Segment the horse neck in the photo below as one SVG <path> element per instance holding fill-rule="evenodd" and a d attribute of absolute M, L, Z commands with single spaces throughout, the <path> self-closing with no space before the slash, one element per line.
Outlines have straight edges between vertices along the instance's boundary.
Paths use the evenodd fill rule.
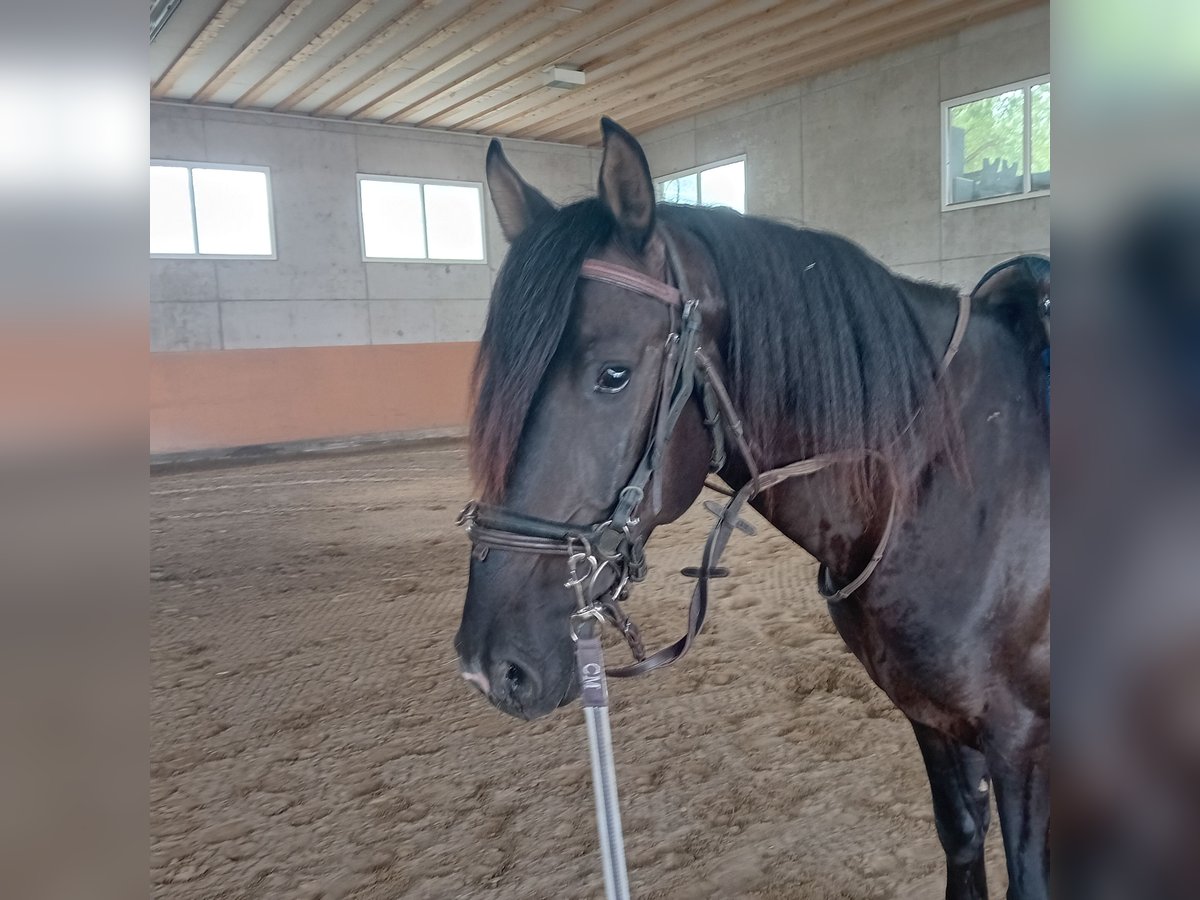
<path fill-rule="evenodd" d="M 781 532 L 829 567 L 835 580 L 846 581 L 859 574 L 875 550 L 886 523 L 893 496 L 892 479 L 878 469 L 872 473 L 866 497 L 856 497 L 842 479 L 829 469 L 790 479 L 762 493 L 751 504 Z M 771 422 L 765 432 L 757 422 L 747 422 L 752 433 L 768 435 L 755 461 L 760 471 L 786 465 L 811 456 L 798 429 L 793 423 Z M 956 306 L 934 292 L 917 286 L 911 297 L 916 318 L 927 335 L 931 346 L 939 350 L 949 345 L 958 313 Z M 740 486 L 749 480 L 749 466 L 734 452 L 720 474 L 730 485 Z M 932 451 L 929 458 L 913 462 L 908 471 L 892 473 L 900 482 L 910 486 L 933 461 Z"/>

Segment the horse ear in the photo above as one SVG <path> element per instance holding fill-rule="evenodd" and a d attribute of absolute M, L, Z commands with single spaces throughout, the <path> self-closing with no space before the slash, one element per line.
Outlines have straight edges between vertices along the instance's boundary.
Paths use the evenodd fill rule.
<path fill-rule="evenodd" d="M 506 157 L 498 140 L 493 139 L 489 144 L 486 160 L 486 174 L 488 187 L 503 232 L 510 244 L 535 221 L 552 213 L 555 207 L 544 195 L 524 181 Z"/>
<path fill-rule="evenodd" d="M 616 220 L 627 243 L 636 251 L 642 251 L 654 225 L 655 211 L 654 189 L 650 171 L 643 149 L 633 136 L 610 118 L 604 116 L 601 121 L 603 137 L 603 152 L 599 180 L 599 195 Z"/>

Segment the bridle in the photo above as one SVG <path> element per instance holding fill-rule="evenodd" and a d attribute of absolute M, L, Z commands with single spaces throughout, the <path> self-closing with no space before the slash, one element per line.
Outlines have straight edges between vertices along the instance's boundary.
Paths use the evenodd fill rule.
<path fill-rule="evenodd" d="M 579 277 L 620 287 L 668 306 L 672 324 L 666 343 L 659 397 L 646 447 L 628 483 L 618 492 L 611 516 L 598 523 L 583 525 L 534 517 L 517 511 L 471 500 L 456 520 L 464 527 L 477 559 L 483 560 L 491 550 L 566 557 L 568 577 L 564 585 L 575 592 L 577 604 L 571 620 L 573 637 L 588 621 L 607 622 L 622 632 L 636 662 L 606 670 L 611 677 L 633 677 L 673 663 L 686 654 L 705 623 L 710 580 L 729 574 L 717 565 L 734 528 L 753 534 L 753 528 L 738 517 L 747 502 L 759 493 L 790 478 L 811 474 L 837 464 L 869 456 L 885 460 L 878 451 L 869 450 L 823 454 L 763 472 L 758 469 L 730 394 L 712 361 L 700 346 L 702 318 L 700 299 L 690 293 L 673 239 L 660 228 L 672 284 L 615 263 L 590 258 L 583 263 Z M 647 658 L 637 627 L 621 607 L 630 583 L 644 580 L 647 570 L 644 551 L 645 536 L 634 535 L 649 486 L 653 511 L 661 509 L 662 478 L 651 479 L 660 468 L 666 447 L 683 411 L 698 391 L 712 443 L 710 471 L 717 472 L 725 465 L 727 441 L 732 437 L 751 477 L 736 493 L 716 487 L 731 498 L 723 507 L 711 500 L 704 505 L 717 519 L 705 543 L 700 567 L 684 569 L 682 574 L 697 579 L 688 613 L 687 633 Z M 841 601 L 853 594 L 873 574 L 889 542 L 897 511 L 898 493 L 893 482 L 891 507 L 875 551 L 857 578 L 836 589 L 824 565 L 817 586 L 829 602 Z M 944 372 L 960 347 L 970 313 L 970 297 L 963 295 L 954 330 L 940 369 Z M 610 584 L 597 594 L 596 587 L 604 573 L 611 573 Z M 892 479 L 890 467 L 882 466 Z"/>

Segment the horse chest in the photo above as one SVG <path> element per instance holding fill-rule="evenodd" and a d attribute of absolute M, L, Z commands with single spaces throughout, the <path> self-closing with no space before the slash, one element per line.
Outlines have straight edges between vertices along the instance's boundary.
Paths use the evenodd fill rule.
<path fill-rule="evenodd" d="M 856 604 L 830 605 L 830 614 L 840 635 L 874 681 L 907 717 L 970 743 L 974 741 L 975 724 L 981 712 L 982 698 L 971 691 L 958 674 L 962 669 L 954 663 L 954 654 L 932 648 L 933 637 L 921 630 L 906 628 L 893 622 L 883 622 Z"/>

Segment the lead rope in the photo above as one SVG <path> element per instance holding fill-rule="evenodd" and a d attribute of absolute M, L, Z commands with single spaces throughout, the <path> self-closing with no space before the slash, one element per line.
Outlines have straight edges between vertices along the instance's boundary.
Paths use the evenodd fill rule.
<path fill-rule="evenodd" d="M 571 619 L 571 631 L 575 646 L 576 664 L 588 737 L 597 824 L 605 889 L 606 900 L 630 900 L 629 887 L 608 709 L 608 697 L 600 629 L 604 617 L 599 608 L 587 600 L 585 586 L 592 580 L 591 561 L 586 550 L 569 556 L 570 576 L 565 585 L 576 593 L 577 609 Z M 584 561 L 590 569 L 581 574 L 578 567 Z"/>

